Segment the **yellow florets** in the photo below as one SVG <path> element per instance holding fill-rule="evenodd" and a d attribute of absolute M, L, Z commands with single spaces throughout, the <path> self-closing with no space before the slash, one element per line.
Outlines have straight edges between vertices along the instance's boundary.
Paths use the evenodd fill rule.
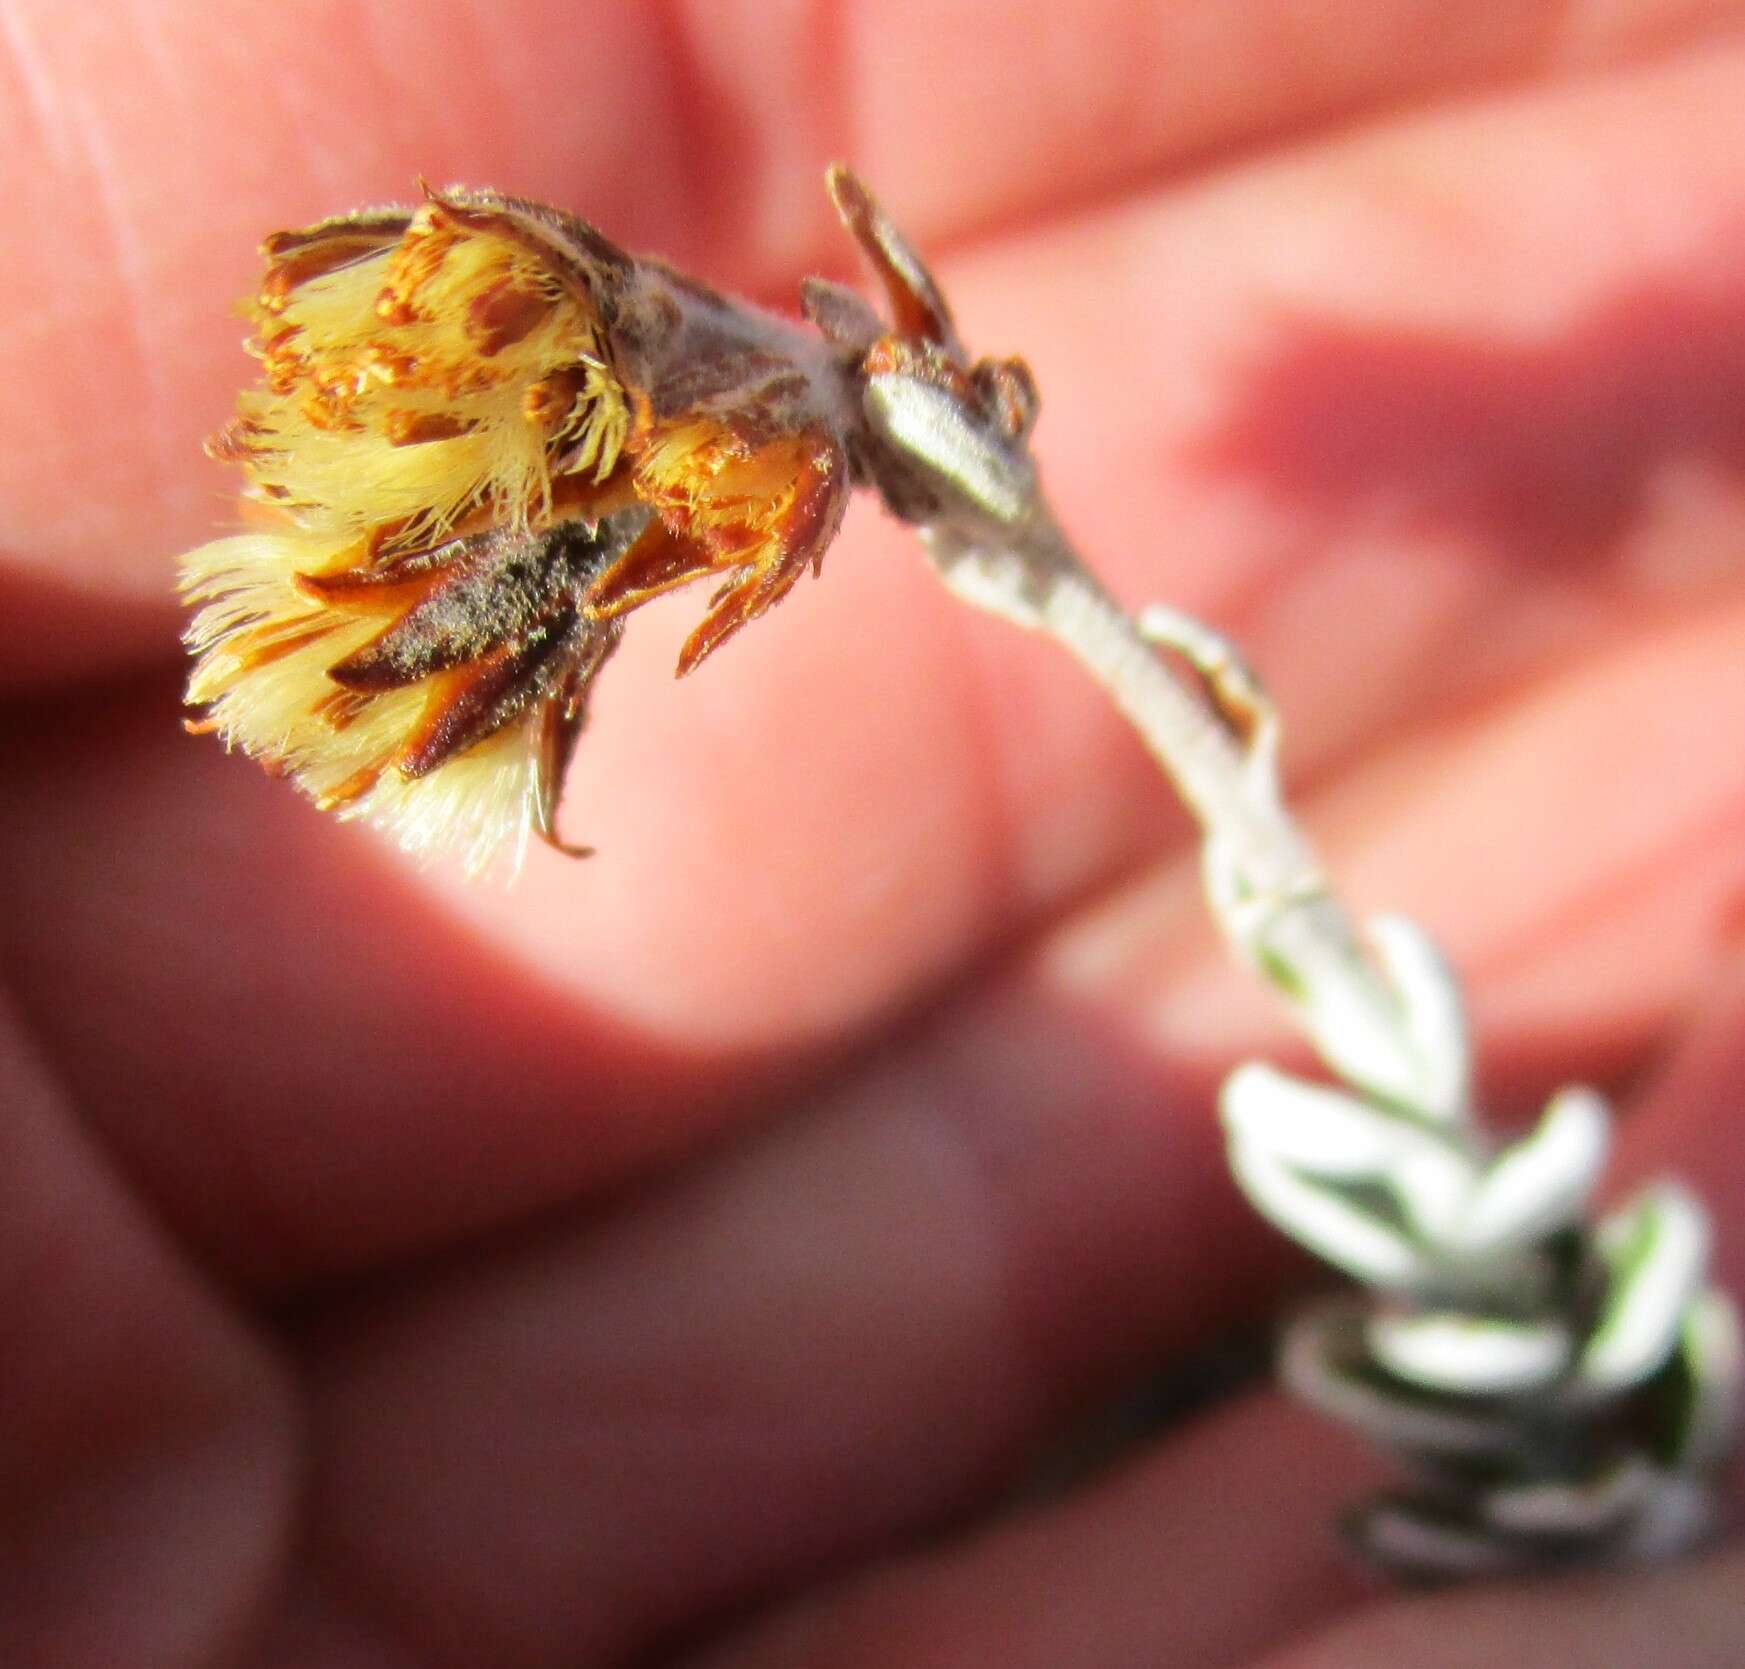
<path fill-rule="evenodd" d="M 186 637 L 197 658 L 188 691 L 206 729 L 291 778 L 323 808 L 382 824 L 417 851 L 449 850 L 477 869 L 536 833 L 554 842 L 556 797 L 594 678 L 620 638 L 623 617 L 655 595 L 707 576 L 719 583 L 710 611 L 679 656 L 685 672 L 778 601 L 820 556 L 839 522 L 851 475 L 840 426 L 859 409 L 844 385 L 852 364 L 793 325 L 734 303 L 654 262 L 638 262 L 573 216 L 489 192 L 431 193 L 418 209 L 365 210 L 267 240 L 267 271 L 249 310 L 263 376 L 211 450 L 243 468 L 258 527 L 188 553 L 181 588 L 199 608 Z"/>
<path fill-rule="evenodd" d="M 412 214 L 398 238 L 361 257 L 286 287 L 269 284 L 258 301 L 256 350 L 265 365 L 267 388 L 241 398 L 234 449 L 246 455 L 255 495 L 286 506 L 310 529 L 366 531 L 392 522 L 410 543 L 440 537 L 472 509 L 487 508 L 494 518 L 525 522 L 549 511 L 554 442 L 586 451 L 595 475 L 610 473 L 629 429 L 625 397 L 609 367 L 592 310 L 537 253 L 501 235 L 464 224 L 439 201 Z"/>

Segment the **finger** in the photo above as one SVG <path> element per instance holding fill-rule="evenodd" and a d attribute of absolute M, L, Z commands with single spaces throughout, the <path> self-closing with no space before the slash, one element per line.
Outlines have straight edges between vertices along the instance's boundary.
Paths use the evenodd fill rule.
<path fill-rule="evenodd" d="M 22 723 L 2 748 L 19 784 L 0 836 L 12 859 L 35 867 L 9 904 L 3 930 L 31 1014 L 132 1181 L 168 1213 L 179 1233 L 240 1279 L 275 1284 L 345 1269 L 384 1253 L 468 1233 L 560 1199 L 583 1171 L 613 1181 L 730 1114 L 749 1081 L 773 1089 L 781 1074 L 765 1049 L 686 1042 L 612 1008 L 580 1001 L 430 908 L 428 896 L 367 841 L 335 831 L 264 778 L 181 736 L 174 688 L 138 684 Z"/>
<path fill-rule="evenodd" d="M 428 883 L 390 862 L 365 832 L 334 827 L 263 776 L 179 734 L 173 688 L 135 685 L 27 716 L 0 740 L 0 765 L 13 787 L 0 841 L 11 876 L 28 878 L 2 924 L 31 1016 L 132 1176 L 193 1239 L 241 1274 L 300 1279 L 516 1217 L 673 1157 L 720 1124 L 767 1108 L 789 1082 L 815 1075 L 977 948 L 1002 939 L 1003 869 L 981 870 L 988 849 L 973 738 L 934 728 L 943 799 L 880 829 L 930 708 L 924 691 L 893 688 L 881 711 L 896 728 L 884 737 L 864 703 L 851 723 L 868 741 L 857 756 L 828 713 L 805 707 L 784 721 L 792 757 L 821 767 L 793 814 L 730 800 L 753 785 L 759 716 L 780 690 L 704 709 L 721 731 L 651 700 L 632 750 L 666 727 L 676 776 L 650 801 L 640 856 L 622 828 L 608 861 L 534 869 L 518 894 L 495 885 L 433 905 Z M 563 975 L 501 945 L 506 919 L 568 936 Z M 1095 826 L 1096 807 L 1045 821 L 1035 839 Z M 621 806 L 634 762 L 607 749 L 609 789 Z M 538 889 L 560 919 L 540 925 L 526 895 Z M 673 914 L 675 881 L 697 905 L 688 922 Z M 856 952 L 844 958 L 819 942 L 843 930 Z M 1071 887 L 1071 869 L 1048 878 L 1048 893 Z M 866 653 L 869 702 L 880 679 Z"/>
<path fill-rule="evenodd" d="M 1715 0 L 1637 0 L 1549 28 L 1535 0 L 1512 0 L 1451 31 L 1419 0 L 1377 6 L 1331 0 L 1283 14 L 1261 2 L 1152 9 L 1104 0 L 1090 13 L 1061 1 L 1031 12 L 1027 30 L 989 34 L 973 6 L 934 8 L 923 32 L 875 7 L 810 7 L 776 18 L 767 8 L 718 5 L 596 10 L 580 28 L 570 7 L 532 0 L 484 16 L 464 5 L 246 11 L 215 32 L 200 8 L 171 0 L 72 22 L 42 0 L 9 4 L 0 121 L 15 188 L 4 251 L 8 288 L 0 345 L 21 398 L 0 415 L 9 552 L 6 570 L 128 605 L 104 621 L 109 666 L 164 643 L 166 575 L 175 552 L 225 524 L 228 490 L 198 456 L 198 441 L 222 419 L 241 369 L 223 317 L 254 276 L 250 251 L 266 230 L 408 193 L 416 177 L 463 177 L 576 206 L 633 247 L 655 247 L 728 283 L 767 282 L 821 256 L 842 261 L 816 175 L 830 157 L 855 150 L 925 241 L 1110 189 L 1176 158 L 1422 93 L 1651 49 L 1737 12 Z M 69 671 L 93 665 L 98 652 L 76 611 L 52 639 L 55 661 Z M 41 659 L 50 643 L 17 635 Z"/>
<path fill-rule="evenodd" d="M 823 9 L 827 24 L 772 29 L 768 13 L 688 1 L 679 8 L 688 28 L 703 132 L 718 141 L 727 116 L 738 131 L 739 180 L 711 168 L 718 251 L 736 251 L 746 273 L 785 279 L 806 262 L 835 258 L 834 228 L 815 197 L 819 157 L 834 146 L 903 211 L 906 226 L 932 243 L 1058 211 L 1182 164 L 1461 89 L 1655 53 L 1722 28 L 1738 11 L 1725 0 L 1627 0 L 1622 6 L 1553 18 L 1537 0 L 1506 0 L 1455 31 L 1435 7 L 1411 0 L 1380 5 L 1324 0 L 1286 12 L 1251 0 L 1161 6 L 1114 0 L 1032 6 L 1022 31 L 989 32 L 985 7 L 964 0 L 931 7 L 920 21 L 896 6 L 875 3 Z M 774 80 L 780 91 L 760 112 L 746 92 Z M 835 94 L 836 109 L 819 112 L 821 86 Z M 814 125 L 793 122 L 794 111 L 811 111 Z"/>
<path fill-rule="evenodd" d="M 1730 1660 L 1705 1655 L 1707 1627 L 1667 1629 L 1676 1594 L 1714 1615 L 1737 1558 L 1669 1579 L 1608 1577 L 1606 1609 L 1591 1586 L 1496 1590 L 1451 1602 L 1375 1604 L 1371 1586 L 1333 1546 L 1329 1521 L 1378 1487 L 1390 1468 L 1340 1429 L 1262 1395 L 1171 1435 L 1106 1480 L 1056 1505 L 923 1545 L 791 1602 L 701 1656 L 708 1669 L 852 1669 L 892 1662 L 932 1669 L 997 1661 L 1011 1669 L 1123 1669 L 1167 1661 L 1202 1668 L 1249 1662 L 1348 1613 L 1363 1615 L 1321 1635 L 1314 1647 L 1265 1661 L 1290 1666 L 1439 1662 L 1469 1664 L 1499 1652 L 1508 1662 L 1691 1665 Z M 1735 961 L 1671 1061 L 1632 1109 L 1608 1190 L 1613 1198 L 1670 1169 L 1705 1193 L 1721 1238 L 1716 1279 L 1732 1291 L 1745 1271 L 1745 1240 L 1731 1230 L 1745 1204 L 1745 1142 L 1736 1112 L 1745 1048 L 1745 964 Z M 1624 1619 L 1622 1632 L 1599 1643 L 1606 1617 Z M 1460 1641 L 1459 1656 L 1434 1657 L 1442 1638 Z M 1657 1630 L 1664 1638 L 1658 1652 L 1645 1644 Z"/>
<path fill-rule="evenodd" d="M 1202 1340 L 1278 1278 L 1223 1174 L 1215 1131 L 1180 1086 L 1091 1039 L 1022 984 L 987 998 L 856 1087 L 604 1219 L 563 1228 L 339 1315 L 312 1336 L 314 1593 L 285 1625 L 308 1669 L 323 1669 L 344 1638 L 380 1636 L 389 1650 L 516 1666 L 615 1663 L 707 1615 L 887 1543 L 983 1497 L 1061 1413 L 1113 1381 Z"/>
<path fill-rule="evenodd" d="M 616 665 L 573 779 L 569 828 L 608 854 L 588 867 L 537 862 L 514 893 L 387 879 L 363 839 L 321 825 L 285 792 L 193 748 L 128 691 L 93 699 L 80 717 L 29 708 L 10 725 L 8 873 L 53 879 L 7 929 L 35 1020 L 153 1192 L 233 1246 L 259 1246 L 262 1219 L 309 1261 L 425 1238 L 456 1218 L 473 1226 L 618 1176 L 718 1124 L 756 1090 L 760 1065 L 849 1040 L 1184 826 L 1135 745 L 1057 650 L 955 610 L 894 532 L 861 524 L 830 557 L 829 578 L 759 625 L 758 651 L 718 657 L 690 688 L 665 677 L 683 630 L 683 607 L 642 621 Z M 1646 245 L 1706 246 L 1745 198 L 1731 167 L 1733 82 L 1710 64 L 1685 64 L 1351 151 L 1175 206 L 1156 205 L 1119 234 L 1140 249 L 1126 271 L 1095 254 L 1109 227 L 1085 226 L 1071 249 L 1013 251 L 971 288 L 980 309 L 1056 276 L 1075 356 L 1056 363 L 1065 405 L 1049 433 L 1076 516 L 1122 578 L 1222 614 L 1281 551 L 1277 536 L 1301 511 L 1248 498 L 1188 462 L 1205 431 L 1164 390 L 1128 424 L 1110 424 L 1102 397 L 1136 360 L 1131 335 L 1103 318 L 1149 321 L 1197 261 L 1206 299 L 1138 357 L 1185 364 L 1188 384 L 1215 387 L 1216 345 L 1263 308 L 1274 244 L 1302 246 L 1301 201 L 1340 230 L 1341 264 L 1305 266 L 1299 289 L 1353 291 L 1383 314 L 1424 291 L 1432 251 L 1366 182 L 1401 172 L 1491 237 L 1459 282 L 1493 310 L 1511 293 L 1516 218 L 1563 201 L 1572 157 L 1595 158 L 1587 219 L 1624 202 Z M 1295 757 L 1315 761 L 1421 709 L 1497 691 L 1498 660 L 1473 668 L 1437 646 L 1489 619 L 1577 617 L 1501 661 L 1511 673 L 1715 602 L 1716 585 L 1670 600 L 1498 564 L 1482 541 L 1447 560 L 1407 543 L 1378 567 L 1362 505 L 1350 521 L 1310 523 L 1306 568 L 1248 612 L 1264 670 L 1284 699 Z M 1577 318 L 1640 269 L 1641 251 L 1594 249 L 1598 274 L 1572 258 L 1541 277 L 1540 306 Z M 1719 409 L 1725 328 L 1663 391 L 1661 410 Z M 1254 272 L 1218 286 L 1204 252 L 1223 226 Z M 1736 711 L 1718 641 L 1701 658 L 1715 683 L 1712 712 Z M 278 911 L 269 978 L 236 979 L 263 961 L 255 908 Z M 1641 536 L 1673 557 L 1695 536 L 1677 517 Z M 1505 909 L 1524 884 L 1506 872 L 1479 877 Z M 113 963 L 113 1001 L 91 1002 L 82 981 Z M 1184 541 L 1158 553 L 1140 534 L 1177 525 Z M 1493 203 L 1505 161 L 1522 204 Z M 1645 440 L 1631 480 L 1665 461 Z M 1597 737 L 1588 746 L 1600 781 L 1614 780 Z M 1665 749 L 1643 748 L 1637 769 L 1665 769 Z M 1715 871 L 1693 864 L 1672 879 L 1705 884 Z M 1533 458 L 1498 449 L 1502 475 Z"/>
<path fill-rule="evenodd" d="M 1744 685 L 1739 671 L 1745 612 L 1737 603 L 1620 642 L 1489 707 L 1387 750 L 1305 802 L 1305 816 L 1343 893 L 1365 911 L 1403 910 L 1429 929 L 1468 986 L 1481 1048 L 1482 1092 L 1518 1113 L 1573 1076 L 1612 1077 L 1639 1063 L 1706 988 L 1745 879 Z M 1178 859 L 1160 866 L 1069 926 L 1053 950 L 1062 979 L 1091 991 L 1177 1058 L 1207 1062 L 1286 1048 L 1276 1004 L 1203 933 L 1187 940 L 1167 924 L 1182 920 L 1198 887 L 1193 869 Z"/>
<path fill-rule="evenodd" d="M 1636 1669 L 1651 1662 L 1659 1669 L 1726 1669 L 1738 1661 L 1738 1588 L 1745 1571 L 1745 1555 L 1735 1550 L 1687 1566 L 1621 1577 L 1613 1575 L 1521 1588 L 1483 1589 L 1383 1606 L 1322 1635 L 1311 1644 L 1288 1649 L 1265 1660 L 1266 1669 L 1377 1669 L 1400 1663 L 1403 1649 L 1416 1669 L 1465 1669 L 1472 1664 L 1499 1660 L 1528 1669 L 1561 1669 L 1575 1662 L 1592 1669 Z"/>
<path fill-rule="evenodd" d="M 1281 701 L 1298 770 L 1319 766 L 1382 723 L 1488 693 L 1637 621 L 1695 606 L 1736 580 L 1732 535 L 1745 442 L 1731 390 L 1745 327 L 1736 256 L 1745 215 L 1745 150 L 1718 122 L 1742 59 L 1719 49 L 1713 55 L 1398 126 L 1171 199 L 1150 200 L 1027 247 L 1030 290 L 997 281 L 991 255 L 962 274 L 964 327 L 978 343 L 1024 343 L 1044 395 L 1039 446 L 1067 522 L 1129 593 L 1157 595 L 1232 630 Z M 1056 301 L 1053 327 L 1039 330 L 1021 311 L 1038 292 Z"/>
<path fill-rule="evenodd" d="M 795 1603 L 698 1657 L 705 1669 L 872 1669 L 901 1662 L 908 1669 L 968 1669 L 997 1660 L 1004 1669 L 1135 1669 L 1164 1662 L 1213 1669 L 1240 1663 L 1354 1604 L 1369 1586 L 1339 1548 L 1326 1520 L 1382 1467 L 1354 1442 L 1268 1393 L 1219 1411 L 1070 1499 L 928 1550 L 889 1560 Z"/>
<path fill-rule="evenodd" d="M 1314 1534 L 1316 1519 L 1340 1498 L 1329 1464 L 1345 1447 L 1307 1426 L 1256 1433 L 1260 1418 L 1228 1417 L 1067 1512 L 1014 1528 L 915 1572 L 903 1563 L 812 1601 L 695 1661 L 709 1669 L 865 1669 L 900 1661 L 920 1669 L 956 1669 L 997 1660 L 1014 1669 L 1137 1669 L 1163 1660 L 1208 1669 L 1261 1662 L 1271 1669 L 1381 1669 L 1407 1660 L 1417 1669 L 1463 1669 L 1495 1658 L 1527 1668 L 1722 1669 L 1737 1662 L 1736 1593 L 1745 1558 L 1735 1550 L 1673 1570 L 1468 1591 L 1456 1596 L 1357 1606 L 1367 1585 Z M 1311 1644 L 1283 1644 L 1343 1610 L 1350 1618 L 1318 1629 Z M 1279 1426 L 1305 1418 L 1267 1406 L 1263 1413 Z"/>
<path fill-rule="evenodd" d="M 0 1330 L 6 1339 L 0 1479 L 0 1658 L 17 1669 L 91 1669 L 122 1662 L 144 1669 L 181 1669 L 230 1649 L 274 1590 L 285 1555 L 292 1495 L 293 1433 L 283 1385 L 261 1350 L 164 1247 L 70 1120 L 66 1105 L 36 1068 L 10 1013 L 0 1013 Z"/>
<path fill-rule="evenodd" d="M 678 1628 L 906 1539 L 980 1495 L 1060 1412 L 1145 1359 L 1162 1359 L 1233 1312 L 1268 1275 L 1267 1230 L 1234 1212 L 1206 1121 L 1176 1116 L 1154 1061 L 1061 1031 L 1052 998 L 1020 986 L 876 1081 L 592 1229 L 551 1235 L 417 1292 L 376 1302 L 315 1335 L 316 1563 L 285 1631 L 313 1667 L 362 1638 L 413 1657 L 437 1638 L 504 1665 L 615 1661 Z M 1265 1400 L 1194 1427 L 1127 1471 L 1063 1504 L 928 1547 L 826 1591 L 740 1640 L 732 1665 L 983 1662 L 990 1639 L 1013 1666 L 1153 1662 L 1164 1639 L 1188 1662 L 1232 1663 L 1355 1603 L 1362 1590 L 1334 1572 L 1325 1520 L 1379 1474 L 1345 1439 Z M 1693 1144 L 1688 1103 L 1644 1115 L 1657 1166 L 1731 1177 L 1736 1121 L 1711 1118 Z M 1732 1034 L 1733 1062 L 1698 1044 L 1731 1113 L 1742 984 L 1710 1026 Z"/>
<path fill-rule="evenodd" d="M 96 716 L 41 743 L 55 761 L 107 749 L 108 773 L 14 762 L 13 779 L 40 782 L 2 836 L 11 870 L 38 882 L 7 923 L 28 1005 L 110 1142 L 189 1236 L 252 1279 L 303 1279 L 503 1221 L 647 1165 L 778 1093 L 781 1054 L 807 1040 L 792 1011 L 757 1003 L 756 982 L 780 974 L 723 937 L 707 951 L 748 985 L 746 1032 L 710 1035 L 699 1010 L 670 1025 L 609 1000 L 583 1001 L 429 909 L 424 892 L 311 817 L 286 820 L 277 787 L 173 736 L 165 699 L 159 745 Z M 1385 757 L 1311 812 L 1334 870 L 1362 901 L 1406 908 L 1432 928 L 1474 984 L 1488 1088 L 1515 1105 L 1575 1073 L 1613 1074 L 1632 1062 L 1702 982 L 1720 921 L 1740 889 L 1745 615 L 1737 609 L 1595 658 L 1516 703 Z M 1039 953 L 1050 975 L 1093 1020 L 1210 1087 L 1231 1059 L 1284 1047 L 1277 1009 L 1211 939 L 1192 864 L 1179 860 L 1066 923 Z M 189 826 L 185 808 L 219 793 L 223 815 Z M 69 839 L 63 828 L 126 830 L 125 840 Z M 565 929 L 585 937 L 593 918 L 581 905 Z M 1652 783 L 1652 791 L 1620 797 L 1618 782 Z M 880 946 L 871 927 L 855 934 L 866 955 Z M 918 850 L 913 874 L 938 876 Z"/>

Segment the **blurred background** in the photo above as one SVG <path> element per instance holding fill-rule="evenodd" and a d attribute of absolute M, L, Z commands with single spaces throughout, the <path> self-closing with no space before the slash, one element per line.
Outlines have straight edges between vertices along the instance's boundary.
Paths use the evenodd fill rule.
<path fill-rule="evenodd" d="M 820 183 L 825 163 L 849 160 L 935 263 L 978 353 L 1024 354 L 1042 394 L 1036 449 L 1061 518 L 1122 598 L 1187 608 L 1246 648 L 1285 716 L 1288 766 L 1316 838 L 1360 909 L 1398 908 L 1444 941 L 1472 988 L 1489 1103 L 1505 1121 L 1573 1077 L 1642 1094 L 1628 1167 L 1695 1166 L 1724 1213 L 1745 1199 L 1718 1087 L 1738 1081 L 1731 966 L 1745 881 L 1745 7 L 1720 0 L 1034 0 L 1017 6 L 554 2 L 0 5 L 0 961 L 16 1261 L 0 1277 L 0 1329 L 37 1344 L 13 1396 L 15 1663 L 181 1665 L 302 1592 L 306 1539 L 489 1663 L 619 1662 L 648 1642 L 851 1567 L 993 1499 L 1071 1415 L 1269 1314 L 1303 1280 L 1225 1178 L 1211 1099 L 1244 1052 L 1302 1059 L 1205 926 L 1186 823 L 1119 720 L 1057 650 L 971 614 L 944 595 L 906 532 L 857 504 L 821 575 L 689 680 L 670 668 L 703 600 L 681 595 L 649 610 L 602 681 L 563 831 L 601 855 L 580 865 L 535 850 L 518 885 L 419 870 L 179 725 L 178 553 L 233 526 L 234 477 L 200 454 L 252 367 L 237 301 L 255 282 L 259 239 L 364 204 L 410 200 L 422 175 L 554 202 L 714 283 L 790 311 L 805 273 L 856 275 Z M 121 1473 L 172 1426 L 192 1451 L 246 1387 L 206 1485 L 65 1508 L 67 1481 L 92 1453 Z M 397 1660 L 343 1649 L 334 1606 L 291 1600 L 285 1661 L 309 1667 Z M 1262 1492 L 1301 1454 L 1305 1427 L 1241 1449 Z M 1336 1476 L 1279 1508 L 1280 1548 L 1338 1497 Z M 1210 1605 L 1243 1589 L 1239 1548 L 1199 1578 Z"/>

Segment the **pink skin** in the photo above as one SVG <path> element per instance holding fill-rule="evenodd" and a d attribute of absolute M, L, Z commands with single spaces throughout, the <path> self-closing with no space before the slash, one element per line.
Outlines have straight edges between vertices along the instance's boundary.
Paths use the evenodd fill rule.
<path fill-rule="evenodd" d="M 1061 655 L 947 599 L 902 533 L 860 507 L 812 582 L 680 687 L 669 670 L 700 596 L 637 617 L 577 759 L 564 828 L 603 854 L 582 866 L 540 852 L 513 893 L 423 874 L 177 727 L 173 555 L 224 524 L 229 482 L 197 453 L 247 369 L 228 316 L 262 232 L 455 177 L 562 202 L 626 241 L 788 306 L 804 269 L 848 265 L 818 175 L 847 155 L 939 268 L 972 349 L 1028 356 L 1044 396 L 1036 446 L 1064 519 L 1125 597 L 1170 599 L 1238 634 L 1281 699 L 1306 812 L 1357 901 L 1421 915 L 1475 978 L 1487 1090 L 1511 1114 L 1568 1075 L 1628 1085 L 1627 1171 L 1684 1170 L 1715 1205 L 1733 1278 L 1745 1277 L 1745 977 L 1727 972 L 1745 866 L 1745 139 L 1737 119 L 1745 6 L 1704 0 L 1448 7 L 1409 0 L 1183 0 L 1157 7 L 1037 0 L 1020 28 L 988 30 L 983 7 L 828 6 L 773 26 L 752 6 L 243 7 L 225 28 L 178 0 L 118 9 L 10 0 L 5 22 L 5 558 L 0 559 L 5 1007 L 0 1032 L 0 1661 L 15 1669 L 590 1669 L 683 1648 L 733 1667 L 938 1666 L 1734 1664 L 1743 1552 L 1635 1579 L 1400 1599 L 1368 1590 L 1333 1561 L 1322 1525 L 1373 1473 L 1344 1439 L 1261 1392 L 1154 1439 L 1088 1491 L 1016 1519 L 985 1510 L 1037 1446 L 1093 1400 L 1266 1310 L 1304 1277 L 1224 1180 L 1209 1096 L 1238 1050 L 1292 1051 L 1267 1005 L 1225 969 L 1196 899 L 1182 818 L 1116 721 Z"/>

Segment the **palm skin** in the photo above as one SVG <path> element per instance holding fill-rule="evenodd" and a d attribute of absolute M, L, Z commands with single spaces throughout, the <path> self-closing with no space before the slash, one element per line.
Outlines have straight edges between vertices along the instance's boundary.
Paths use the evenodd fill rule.
<path fill-rule="evenodd" d="M 1210 1094 L 1242 1052 L 1292 1049 L 1203 926 L 1185 822 L 1118 721 L 1060 654 L 954 605 L 898 530 L 859 506 L 814 583 L 683 685 L 669 671 L 698 599 L 650 610 L 610 672 L 570 784 L 565 833 L 601 849 L 586 865 L 539 853 L 513 892 L 420 872 L 178 728 L 173 555 L 224 524 L 226 483 L 197 453 L 247 369 L 224 322 L 263 231 L 457 177 L 560 202 L 711 279 L 787 302 L 802 271 L 846 263 L 817 174 L 847 154 L 940 269 L 974 350 L 1027 355 L 1044 395 L 1036 445 L 1063 520 L 1123 596 L 1187 607 L 1240 637 L 1280 701 L 1307 818 L 1360 907 L 1404 907 L 1435 929 L 1473 982 L 1488 1097 L 1505 1114 L 1579 1075 L 1629 1087 L 1620 1181 L 1676 1166 L 1706 1192 L 1739 1274 L 1741 982 L 1723 973 L 1745 834 L 1745 594 L 1739 580 L 1745 321 L 1741 7 L 1659 0 L 1579 11 L 1521 0 L 1458 18 L 1431 4 L 1039 4 L 997 29 L 977 6 L 824 8 L 779 24 L 750 7 L 260 7 L 215 30 L 199 8 L 158 0 L 117 17 L 20 0 L 8 7 L 5 498 L 12 526 L 0 570 L 6 1008 L 0 1018 L 0 1661 L 30 1667 L 405 1669 L 678 1663 L 835 1666 L 1725 1664 L 1737 1661 L 1737 1550 L 1661 1574 L 1428 1597 L 1389 1597 L 1344 1570 L 1322 1527 L 1374 1464 L 1264 1391 L 1156 1437 L 1079 1494 L 1016 1514 L 989 1510 L 1030 1458 L 1101 1397 L 1263 1314 L 1304 1278 L 1224 1180 Z"/>

